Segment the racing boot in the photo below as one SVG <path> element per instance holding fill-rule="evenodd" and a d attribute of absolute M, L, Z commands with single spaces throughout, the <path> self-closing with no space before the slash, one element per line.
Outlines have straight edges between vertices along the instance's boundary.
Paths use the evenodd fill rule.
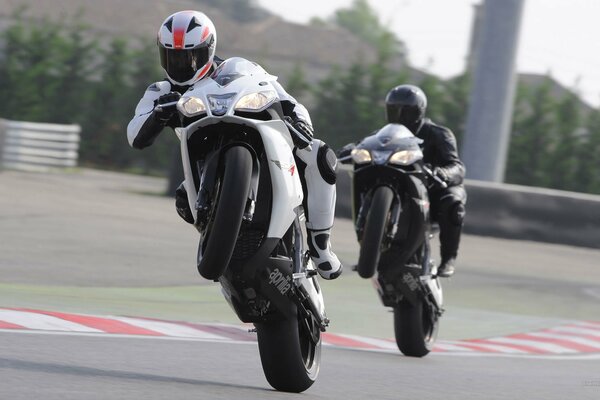
<path fill-rule="evenodd" d="M 316 266 L 319 273 L 323 278 L 329 280 L 334 279 L 341 275 L 343 267 L 337 256 L 331 251 L 330 236 L 330 229 L 315 231 L 308 229 L 308 239 L 309 253 L 312 260 Z"/>
<path fill-rule="evenodd" d="M 455 272 L 455 257 L 451 257 L 446 259 L 442 259 L 442 261 L 437 271 L 437 276 L 442 277 L 448 277 L 452 276 Z"/>
<path fill-rule="evenodd" d="M 301 149 L 296 149 L 295 155 L 304 192 L 304 207 L 306 218 L 306 226 L 308 234 L 309 255 L 315 264 L 320 275 L 325 279 L 334 279 L 341 275 L 343 268 L 341 262 L 331 249 L 330 239 L 331 227 L 333 226 L 336 195 L 336 174 L 337 158 L 335 154 L 324 142 L 314 139 L 311 146 Z"/>

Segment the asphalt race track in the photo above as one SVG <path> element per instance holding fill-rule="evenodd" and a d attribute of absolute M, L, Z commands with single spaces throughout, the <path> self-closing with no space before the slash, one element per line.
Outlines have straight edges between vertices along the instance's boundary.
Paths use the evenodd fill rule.
<path fill-rule="evenodd" d="M 390 314 L 380 305 L 371 286 L 349 270 L 337 281 L 322 283 L 331 324 L 326 338 L 319 381 L 302 395 L 273 392 L 262 374 L 256 343 L 235 318 L 213 283 L 200 280 L 194 268 L 196 237 L 193 230 L 177 219 L 171 200 L 157 195 L 166 183 L 159 179 L 86 170 L 63 174 L 31 174 L 5 171 L 0 173 L 0 399 L 230 399 L 234 398 L 413 399 L 599 399 L 600 391 L 600 251 L 571 247 L 466 236 L 463 242 L 458 274 L 444 285 L 446 305 L 437 350 L 421 360 L 404 357 L 393 349 Z M 356 245 L 349 221 L 338 220 L 333 245 L 348 266 L 356 260 Z M 111 317 L 122 326 L 138 326 L 138 331 L 112 331 Z"/>

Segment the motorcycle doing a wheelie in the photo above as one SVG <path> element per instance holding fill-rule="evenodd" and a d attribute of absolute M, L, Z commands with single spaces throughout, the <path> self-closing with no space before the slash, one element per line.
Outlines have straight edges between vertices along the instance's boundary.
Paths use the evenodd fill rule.
<path fill-rule="evenodd" d="M 352 197 L 355 228 L 360 247 L 357 271 L 362 278 L 371 278 L 376 274 L 373 281 L 384 306 L 393 308 L 395 337 L 399 350 L 407 356 L 422 357 L 430 352 L 436 339 L 443 308 L 442 287 L 436 274 L 437 268 L 431 258 L 430 243 L 432 232 L 429 209 L 428 186 L 436 184 L 443 188 L 446 184 L 435 176 L 429 167 L 422 162 L 423 154 L 419 146 L 422 141 L 416 137 L 405 126 L 398 124 L 388 124 L 373 135 L 365 138 L 355 146 L 346 147 L 340 155 L 340 162 L 353 165 Z"/>
<path fill-rule="evenodd" d="M 316 271 L 305 246 L 300 223 L 304 216 L 302 209 L 303 191 L 292 152 L 293 144 L 289 129 L 294 129 L 283 120 L 283 114 L 273 82 L 277 79 L 256 64 L 242 58 L 232 58 L 223 62 L 209 78 L 197 83 L 181 97 L 177 105 L 184 127 L 175 129 L 180 141 L 186 191 L 195 226 L 201 234 L 198 250 L 197 268 L 203 277 L 220 282 L 224 296 L 241 321 L 254 324 L 264 373 L 269 383 L 278 391 L 301 392 L 313 384 L 319 372 L 321 353 L 321 335 L 328 323 L 325 313 L 323 296 L 316 277 Z"/>

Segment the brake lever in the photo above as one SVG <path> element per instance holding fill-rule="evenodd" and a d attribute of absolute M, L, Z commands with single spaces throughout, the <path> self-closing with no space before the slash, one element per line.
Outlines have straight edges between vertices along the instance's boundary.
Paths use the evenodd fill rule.
<path fill-rule="evenodd" d="M 423 171 L 425 171 L 427 175 L 431 177 L 442 189 L 446 189 L 448 186 L 448 184 L 437 176 L 435 175 L 431 169 L 424 165 L 422 167 Z"/>
<path fill-rule="evenodd" d="M 282 119 L 282 120 L 286 125 L 291 132 L 297 137 L 301 139 L 303 141 L 309 144 L 304 148 L 309 152 L 312 151 L 312 141 L 307 141 L 305 137 L 287 120 L 286 119 Z"/>
<path fill-rule="evenodd" d="M 161 104 L 159 104 L 153 109 L 159 112 L 161 112 L 166 108 L 172 107 L 177 105 L 178 101 L 175 101 L 173 102 Z"/>
<path fill-rule="evenodd" d="M 349 155 L 339 158 L 338 159 L 339 162 L 343 164 L 351 164 L 352 162 L 352 156 L 350 155 Z"/>

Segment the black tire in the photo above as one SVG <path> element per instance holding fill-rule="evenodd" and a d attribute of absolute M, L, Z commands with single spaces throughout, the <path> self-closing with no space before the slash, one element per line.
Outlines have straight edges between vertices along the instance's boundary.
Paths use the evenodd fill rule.
<path fill-rule="evenodd" d="M 319 372 L 321 355 L 321 346 L 320 331 L 316 331 L 320 340 L 315 344 L 306 330 L 309 329 L 302 324 L 301 328 L 297 319 L 287 319 L 268 323 L 256 324 L 260 356 L 263 369 L 266 379 L 272 387 L 279 391 L 299 393 L 309 388 L 315 381 Z"/>
<path fill-rule="evenodd" d="M 394 309 L 394 327 L 397 346 L 404 355 L 414 357 L 422 357 L 428 354 L 432 349 L 438 334 L 439 322 L 438 318 L 433 324 L 429 315 L 421 300 L 416 306 L 406 300 L 402 300 Z"/>
<path fill-rule="evenodd" d="M 392 190 L 386 186 L 376 188 L 366 219 L 360 247 L 359 259 L 357 267 L 358 274 L 363 278 L 371 278 L 375 273 L 380 257 L 381 244 L 386 227 L 392 202 L 394 195 Z"/>
<path fill-rule="evenodd" d="M 249 191 L 253 161 L 249 150 L 241 146 L 236 146 L 227 150 L 224 155 L 224 169 L 216 209 L 207 235 L 200 244 L 202 251 L 202 257 L 198 266 L 198 271 L 204 278 L 212 280 L 218 279 L 222 275 L 230 261 L 236 244 Z"/>

